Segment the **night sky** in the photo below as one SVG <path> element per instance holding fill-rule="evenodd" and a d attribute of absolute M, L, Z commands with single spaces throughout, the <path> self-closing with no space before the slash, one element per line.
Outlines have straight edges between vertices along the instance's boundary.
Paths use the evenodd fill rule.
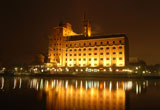
<path fill-rule="evenodd" d="M 41 52 L 45 52 L 47 48 L 47 37 L 51 32 L 53 27 L 57 26 L 60 21 L 67 21 L 71 23 L 75 32 L 80 33 L 82 29 L 82 25 L 83 15 L 85 11 L 87 13 L 87 17 L 91 20 L 92 28 L 93 33 L 98 34 L 111 34 L 124 33 L 128 35 L 130 46 L 130 57 L 137 57 L 144 60 L 149 64 L 153 64 L 160 63 L 160 50 L 159 52 L 160 46 L 160 1 L 158 0 L 5 0 L 1 0 L 0 7 L 0 62 L 5 64 L 12 63 L 22 63 L 23 57 L 25 61 L 26 60 L 24 56 L 28 54 Z"/>

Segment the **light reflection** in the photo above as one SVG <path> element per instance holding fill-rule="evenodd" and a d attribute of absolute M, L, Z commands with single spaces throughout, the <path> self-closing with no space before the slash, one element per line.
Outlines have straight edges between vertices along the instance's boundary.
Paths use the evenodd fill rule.
<path fill-rule="evenodd" d="M 102 109 L 106 109 L 110 108 L 111 110 L 118 109 L 117 107 L 123 108 L 121 110 L 125 109 L 125 102 L 126 92 L 129 91 L 133 92 L 138 95 L 142 94 L 142 93 L 146 92 L 147 87 L 152 87 L 156 84 L 156 88 L 160 87 L 159 82 L 157 81 L 152 81 L 152 82 L 147 80 L 139 81 L 138 80 L 134 81 L 122 81 L 108 80 L 104 81 L 88 80 L 64 80 L 50 79 L 52 80 L 46 79 L 42 79 L 34 78 L 26 81 L 25 82 L 23 78 L 17 78 L 19 77 L 14 78 L 11 80 L 6 80 L 5 82 L 5 78 L 1 77 L 0 80 L 0 89 L 5 91 L 10 84 L 11 87 L 9 88 L 13 89 L 17 88 L 22 89 L 26 87 L 23 87 L 25 83 L 27 84 L 26 88 L 32 88 L 38 92 L 39 93 L 45 93 L 47 105 L 47 108 L 63 109 L 61 107 L 67 108 L 69 109 L 73 108 L 82 109 L 94 109 L 93 107 Z M 116 104 L 112 104 L 113 99 Z M 43 94 L 39 96 L 43 97 Z M 10 83 L 6 82 L 8 81 L 12 83 Z M 8 83 L 9 85 L 4 85 Z"/>

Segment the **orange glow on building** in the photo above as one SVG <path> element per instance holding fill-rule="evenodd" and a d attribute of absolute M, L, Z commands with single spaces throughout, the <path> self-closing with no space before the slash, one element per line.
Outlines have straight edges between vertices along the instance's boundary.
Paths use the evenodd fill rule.
<path fill-rule="evenodd" d="M 83 34 L 78 34 L 74 32 L 73 32 L 71 24 L 67 23 L 65 23 L 55 28 L 54 29 L 53 36 L 52 34 L 49 38 L 49 49 L 48 54 L 50 61 L 54 66 L 63 67 L 109 67 L 113 66 L 118 67 L 123 67 L 127 65 L 128 63 L 129 56 L 128 41 L 127 37 L 125 34 L 107 35 L 99 36 L 101 35 L 93 36 L 91 34 L 91 28 L 89 20 L 85 20 L 84 23 L 84 30 Z"/>

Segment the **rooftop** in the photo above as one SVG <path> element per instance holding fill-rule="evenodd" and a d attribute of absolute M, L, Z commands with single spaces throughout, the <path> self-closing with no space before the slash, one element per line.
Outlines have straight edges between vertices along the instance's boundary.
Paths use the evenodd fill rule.
<path fill-rule="evenodd" d="M 103 36 L 99 35 L 97 36 L 85 37 L 84 35 L 72 36 L 69 37 L 69 41 L 73 41 L 84 40 L 99 39 L 109 38 L 113 38 L 124 37 L 126 38 L 127 36 L 124 34 L 115 34 L 113 35 L 101 35 Z"/>

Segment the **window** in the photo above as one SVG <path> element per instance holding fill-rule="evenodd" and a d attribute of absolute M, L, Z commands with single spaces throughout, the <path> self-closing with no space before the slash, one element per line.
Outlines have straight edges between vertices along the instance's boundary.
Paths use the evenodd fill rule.
<path fill-rule="evenodd" d="M 109 52 L 105 53 L 108 55 L 109 55 Z"/>
<path fill-rule="evenodd" d="M 91 51 L 91 48 L 89 48 L 89 51 Z"/>
<path fill-rule="evenodd" d="M 66 43 L 66 48 L 68 46 Z"/>
<path fill-rule="evenodd" d="M 100 48 L 100 50 L 103 50 L 103 48 Z"/>
<path fill-rule="evenodd" d="M 67 57 L 67 54 L 66 55 Z"/>
<path fill-rule="evenodd" d="M 86 56 L 86 53 L 82 54 L 85 56 Z"/>
<path fill-rule="evenodd" d="M 98 58 L 94 58 L 95 62 L 97 59 Z"/>
<path fill-rule="evenodd" d="M 109 48 L 110 47 L 105 48 L 108 50 Z"/>
<path fill-rule="evenodd" d="M 109 41 L 107 41 L 107 44 L 109 44 Z"/>
<path fill-rule="evenodd" d="M 100 60 L 103 60 L 103 58 L 100 58 Z"/>
<path fill-rule="evenodd" d="M 81 59 L 78 60 L 81 61 Z"/>
<path fill-rule="evenodd" d="M 86 51 L 86 48 L 82 49 L 85 51 Z"/>
<path fill-rule="evenodd" d="M 103 53 L 100 53 L 100 55 L 103 55 Z"/>
<path fill-rule="evenodd" d="M 70 48 L 72 45 L 73 44 L 70 44 Z"/>
<path fill-rule="evenodd" d="M 69 60 L 72 61 L 72 59 Z"/>
<path fill-rule="evenodd" d="M 66 53 L 68 51 L 66 48 Z"/>
<path fill-rule="evenodd" d="M 94 53 L 94 55 L 97 55 L 97 53 Z"/>
<path fill-rule="evenodd" d="M 120 57 L 119 60 L 122 60 L 122 57 Z"/>
<path fill-rule="evenodd" d="M 113 41 L 113 44 L 115 44 L 115 41 Z"/>
<path fill-rule="evenodd" d="M 73 60 L 76 61 L 76 59 Z"/>
<path fill-rule="evenodd" d="M 120 46 L 119 49 L 122 49 L 122 46 Z"/>
<path fill-rule="evenodd" d="M 114 60 L 116 60 L 115 56 L 113 59 Z"/>
<path fill-rule="evenodd" d="M 113 52 L 113 54 L 116 54 L 116 52 Z"/>
<path fill-rule="evenodd" d="M 88 54 L 91 55 L 91 53 Z"/>
<path fill-rule="evenodd" d="M 122 52 L 119 52 L 119 54 L 122 54 Z"/>
<path fill-rule="evenodd" d="M 103 45 L 103 42 L 101 42 L 101 45 Z"/>
<path fill-rule="evenodd" d="M 75 48 L 74 51 L 77 51 Z"/>
<path fill-rule="evenodd" d="M 84 43 L 84 46 L 86 46 L 86 43 Z"/>
<path fill-rule="evenodd" d="M 78 50 L 81 51 L 81 49 Z"/>
<path fill-rule="evenodd" d="M 83 60 L 86 61 L 85 57 Z"/>
<path fill-rule="evenodd" d="M 66 60 L 67 62 L 67 57 Z"/>
<path fill-rule="evenodd" d="M 95 45 L 97 45 L 97 42 L 95 42 Z"/>
<path fill-rule="evenodd" d="M 91 46 L 91 43 L 88 44 Z"/>
<path fill-rule="evenodd" d="M 72 49 L 69 50 L 72 51 Z"/>
<path fill-rule="evenodd" d="M 89 58 L 89 61 L 91 61 L 91 58 Z"/>
<path fill-rule="evenodd" d="M 94 50 L 97 50 L 97 48 L 94 48 Z"/>
<path fill-rule="evenodd" d="M 72 56 L 72 54 L 69 55 Z"/>
<path fill-rule="evenodd" d="M 121 44 L 122 42 L 120 39 L 119 43 Z"/>
<path fill-rule="evenodd" d="M 116 47 L 113 47 L 113 49 L 116 49 Z"/>
<path fill-rule="evenodd" d="M 81 54 L 78 55 L 81 56 Z"/>
<path fill-rule="evenodd" d="M 76 56 L 76 54 L 73 55 Z"/>
<path fill-rule="evenodd" d="M 106 58 L 106 60 L 109 60 L 109 58 Z"/>

